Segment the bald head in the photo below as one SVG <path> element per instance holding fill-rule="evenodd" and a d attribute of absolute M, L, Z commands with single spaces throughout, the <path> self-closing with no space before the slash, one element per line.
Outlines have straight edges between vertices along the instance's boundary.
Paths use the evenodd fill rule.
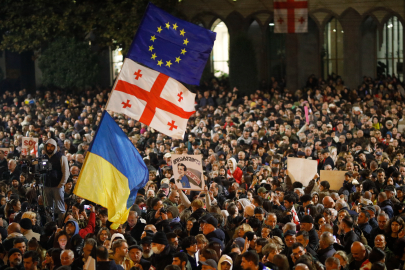
<path fill-rule="evenodd" d="M 353 243 L 351 247 L 351 251 L 353 258 L 357 261 L 361 261 L 365 258 L 366 254 L 366 249 L 364 245 L 360 242 L 357 241 Z"/>
<path fill-rule="evenodd" d="M 8 234 L 15 233 L 20 233 L 21 229 L 20 224 L 13 222 L 15 223 L 11 223 L 8 227 L 7 230 Z"/>
<path fill-rule="evenodd" d="M 144 229 L 145 231 L 148 230 L 153 231 L 155 234 L 157 231 L 157 230 L 155 226 L 150 224 L 149 224 L 147 225 L 146 225 Z"/>
<path fill-rule="evenodd" d="M 295 266 L 295 270 L 309 270 L 308 266 L 306 264 L 300 263 Z"/>
<path fill-rule="evenodd" d="M 249 217 L 254 216 L 254 212 L 255 206 L 253 205 L 249 205 L 245 207 L 244 212 L 244 217 Z"/>
<path fill-rule="evenodd" d="M 325 208 L 334 208 L 335 203 L 333 199 L 329 196 L 325 196 L 322 201 L 322 205 L 323 204 Z"/>

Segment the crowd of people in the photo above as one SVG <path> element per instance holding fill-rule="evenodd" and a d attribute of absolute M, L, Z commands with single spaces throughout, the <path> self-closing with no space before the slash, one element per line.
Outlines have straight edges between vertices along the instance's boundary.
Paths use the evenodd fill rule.
<path fill-rule="evenodd" d="M 110 113 L 140 153 L 149 171 L 149 182 L 139 191 L 126 223 L 114 229 L 108 218 L 108 210 L 73 194 L 85 157 L 99 124 L 110 90 L 97 88 L 67 93 L 59 89 L 41 89 L 29 95 L 25 90 L 15 91 L 1 88 L 0 159 L 0 270 L 7 269 L 88 269 L 89 258 L 95 256 L 97 269 L 155 270 L 232 270 L 289 270 L 364 270 L 405 269 L 405 92 L 400 81 L 390 76 L 373 79 L 366 76 L 358 87 L 349 90 L 339 76 L 330 76 L 326 81 L 311 75 L 303 90 L 289 92 L 283 83 L 272 78 L 270 87 L 263 86 L 253 93 L 241 94 L 237 88 L 230 88 L 227 79 L 212 76 L 211 80 L 192 90 L 197 93 L 196 112 L 189 120 L 184 140 L 174 140 L 124 115 Z M 171 162 L 171 154 L 202 155 L 205 186 L 203 191 L 183 190 L 176 185 Z M 317 160 L 318 172 L 307 186 L 290 178 L 286 162 L 289 157 Z M 37 151 L 42 160 L 53 164 L 51 169 L 41 168 L 33 162 L 34 156 L 25 156 L 22 146 L 23 137 L 39 138 Z M 343 184 L 339 190 L 331 190 L 329 181 L 319 181 L 320 170 L 335 170 L 346 171 Z"/>

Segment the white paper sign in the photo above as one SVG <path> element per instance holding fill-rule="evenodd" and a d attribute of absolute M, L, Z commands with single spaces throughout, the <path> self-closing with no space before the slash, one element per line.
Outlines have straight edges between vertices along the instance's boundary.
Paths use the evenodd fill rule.
<path fill-rule="evenodd" d="M 196 190 L 203 190 L 205 185 L 203 173 L 202 163 L 202 159 L 201 155 L 181 155 L 171 154 L 173 173 L 176 185 L 181 189 Z"/>
<path fill-rule="evenodd" d="M 289 177 L 290 177 L 292 182 L 300 182 L 304 185 L 302 186 L 307 186 L 309 183 L 314 177 L 317 172 L 317 166 L 318 164 L 316 160 L 310 160 L 306 159 L 289 157 L 287 160 L 287 168 Z"/>

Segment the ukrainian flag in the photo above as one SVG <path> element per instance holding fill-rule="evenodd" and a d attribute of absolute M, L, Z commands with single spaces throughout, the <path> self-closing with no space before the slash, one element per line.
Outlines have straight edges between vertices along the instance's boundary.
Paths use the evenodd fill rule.
<path fill-rule="evenodd" d="M 148 170 L 139 153 L 127 136 L 115 122 L 113 118 L 104 110 L 98 130 L 90 146 L 74 190 L 74 194 L 88 200 L 108 208 L 108 218 L 116 227 L 126 222 L 129 212 L 130 207 L 134 204 L 138 190 L 144 187 L 148 179 Z"/>

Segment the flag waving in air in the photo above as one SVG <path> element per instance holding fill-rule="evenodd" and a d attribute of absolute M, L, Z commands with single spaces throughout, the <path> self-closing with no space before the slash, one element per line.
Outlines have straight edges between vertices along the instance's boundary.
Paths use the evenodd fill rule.
<path fill-rule="evenodd" d="M 194 103 L 196 95 L 192 93 L 179 82 L 168 76 L 138 64 L 130 59 L 126 58 L 124 64 L 108 102 L 107 110 L 111 110 L 115 112 L 122 113 L 151 127 L 173 138 L 182 139 L 186 129 L 188 118 L 195 112 Z"/>
<path fill-rule="evenodd" d="M 126 57 L 167 75 L 179 81 L 189 84 L 199 85 L 200 79 L 204 68 L 212 50 L 214 42 L 216 37 L 216 33 L 194 24 L 177 18 L 149 3 L 145 14 L 137 31 L 136 35 Z"/>
<path fill-rule="evenodd" d="M 116 228 L 121 224 L 125 223 L 129 214 L 129 210 L 135 201 L 138 190 L 144 187 L 148 179 L 148 170 L 142 158 L 135 147 L 111 116 L 105 111 L 104 111 L 96 134 L 88 151 L 74 191 L 76 195 L 103 206 L 108 209 L 108 220 L 113 222 L 112 228 Z"/>
<path fill-rule="evenodd" d="M 304 33 L 308 32 L 308 0 L 274 0 L 274 25 L 275 23 L 274 32 L 277 33 Z"/>

